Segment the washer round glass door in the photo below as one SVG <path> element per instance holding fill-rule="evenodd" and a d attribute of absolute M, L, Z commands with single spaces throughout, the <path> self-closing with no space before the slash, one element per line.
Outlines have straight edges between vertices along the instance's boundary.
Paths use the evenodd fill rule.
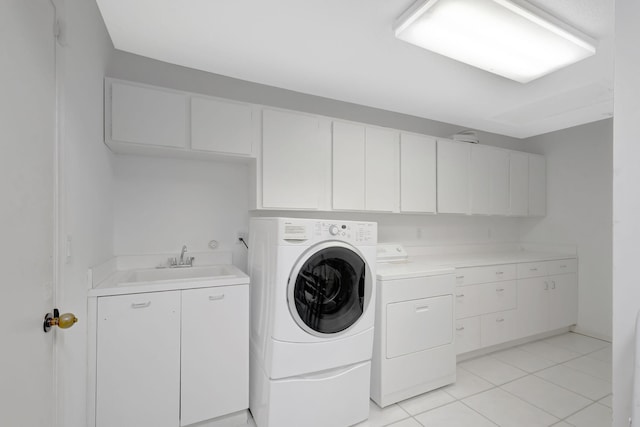
<path fill-rule="evenodd" d="M 312 253 L 298 262 L 289 279 L 288 297 L 290 310 L 294 318 L 303 329 L 315 335 L 335 334 L 344 331 L 356 323 L 368 305 L 371 294 L 371 278 L 366 263 L 353 247 L 339 242 L 329 242 L 313 247 Z"/>

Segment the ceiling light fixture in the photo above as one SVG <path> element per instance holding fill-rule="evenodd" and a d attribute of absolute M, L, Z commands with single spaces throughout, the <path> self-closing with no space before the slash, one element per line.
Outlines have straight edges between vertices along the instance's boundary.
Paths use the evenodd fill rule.
<path fill-rule="evenodd" d="M 526 83 L 595 54 L 597 41 L 529 3 L 519 0 L 420 0 L 410 7 L 396 22 L 394 29 L 397 38 L 420 47 L 519 82 Z"/>

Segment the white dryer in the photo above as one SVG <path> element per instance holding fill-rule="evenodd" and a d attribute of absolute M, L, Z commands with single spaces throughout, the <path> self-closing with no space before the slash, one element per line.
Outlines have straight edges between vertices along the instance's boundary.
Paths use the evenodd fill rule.
<path fill-rule="evenodd" d="M 374 333 L 375 297 L 375 272 L 377 229 L 376 223 L 345 221 L 281 218 L 252 218 L 250 222 L 249 271 L 251 278 L 251 339 L 250 408 L 258 427 L 344 427 L 366 420 L 369 410 L 370 365 Z"/>
<path fill-rule="evenodd" d="M 455 382 L 456 376 L 456 360 L 454 326 L 455 316 L 455 302 L 454 298 L 455 282 L 454 269 L 411 260 L 402 246 L 398 244 L 381 244 L 378 248 L 377 283 L 375 334 L 371 381 L 371 397 L 379 406 L 383 407 Z"/>

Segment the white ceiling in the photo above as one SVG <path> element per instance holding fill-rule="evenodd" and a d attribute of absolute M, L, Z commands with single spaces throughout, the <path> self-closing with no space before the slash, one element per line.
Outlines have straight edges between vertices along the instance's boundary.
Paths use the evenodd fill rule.
<path fill-rule="evenodd" d="M 536 0 L 530 1 L 599 41 L 597 55 L 524 85 L 469 66 L 395 39 L 392 30 L 393 21 L 412 4 L 410 0 L 97 0 L 113 42 L 117 49 L 184 66 L 296 91 L 456 124 L 466 128 L 481 130 L 523 138 L 610 117 L 613 111 L 613 0 Z"/>

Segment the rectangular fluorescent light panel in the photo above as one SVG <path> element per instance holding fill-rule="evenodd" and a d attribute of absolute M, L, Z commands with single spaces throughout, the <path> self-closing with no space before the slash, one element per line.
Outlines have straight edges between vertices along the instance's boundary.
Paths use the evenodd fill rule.
<path fill-rule="evenodd" d="M 596 52 L 596 41 L 545 12 L 528 3 L 518 0 L 421 0 L 416 3 L 398 19 L 394 28 L 396 37 L 407 42 L 456 60 L 522 83 L 528 82 L 591 56 Z"/>

